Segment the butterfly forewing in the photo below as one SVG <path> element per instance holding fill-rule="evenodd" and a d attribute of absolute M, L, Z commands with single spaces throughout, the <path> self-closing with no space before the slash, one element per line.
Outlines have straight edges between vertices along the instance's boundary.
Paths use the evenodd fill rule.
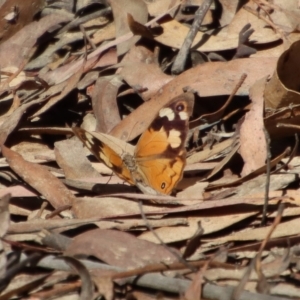
<path fill-rule="evenodd" d="M 124 163 L 124 162 L 120 155 L 116 153 L 113 149 L 106 144 L 101 141 L 93 135 L 87 131 L 83 129 L 79 128 L 71 128 L 75 134 L 83 143 L 87 147 L 91 153 L 93 153 L 98 160 L 101 161 L 108 167 L 117 175 L 122 179 L 126 181 L 131 184 L 134 184 L 134 181 L 132 180 L 131 173 Z"/>

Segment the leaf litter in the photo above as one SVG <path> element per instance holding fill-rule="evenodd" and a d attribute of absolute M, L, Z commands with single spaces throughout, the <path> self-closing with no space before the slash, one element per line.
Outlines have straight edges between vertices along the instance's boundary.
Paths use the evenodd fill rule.
<path fill-rule="evenodd" d="M 300 117 L 299 98 L 299 49 L 300 45 L 298 1 L 264 0 L 232 1 L 151 1 L 143 0 L 83 1 L 34 1 L 31 6 L 20 0 L 5 0 L 1 7 L 0 76 L 0 229 L 1 236 L 0 273 L 0 299 L 94 299 L 101 297 L 110 299 L 299 299 L 299 233 L 300 200 L 299 195 L 299 162 L 298 137 Z M 123 181 L 88 151 L 73 134 L 73 126 L 94 132 L 109 143 L 133 153 L 137 136 L 146 130 L 161 108 L 186 91 L 194 93 L 195 102 L 186 145 L 187 159 L 183 178 L 170 196 L 140 194 L 138 189 Z"/>

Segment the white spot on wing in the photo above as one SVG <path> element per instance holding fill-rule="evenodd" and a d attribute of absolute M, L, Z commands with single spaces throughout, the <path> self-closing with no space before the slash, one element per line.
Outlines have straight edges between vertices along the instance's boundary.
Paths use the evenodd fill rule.
<path fill-rule="evenodd" d="M 181 135 L 180 131 L 178 131 L 174 129 L 173 129 L 169 131 L 168 141 L 172 149 L 173 148 L 177 148 L 181 145 L 182 141 L 180 135 L 181 137 Z"/>
<path fill-rule="evenodd" d="M 162 117 L 166 116 L 170 122 L 171 121 L 174 120 L 175 116 L 174 111 L 172 109 L 168 108 L 162 108 L 159 112 L 159 116 Z"/>
<path fill-rule="evenodd" d="M 105 154 L 100 151 L 99 150 L 99 155 L 100 157 L 106 165 L 110 168 L 114 167 L 113 166 L 110 161 L 109 159 Z"/>
<path fill-rule="evenodd" d="M 86 131 L 85 137 L 86 135 L 86 138 L 89 143 L 89 144 L 93 145 L 94 144 L 93 137 L 92 135 L 87 132 Z"/>
<path fill-rule="evenodd" d="M 179 111 L 179 116 L 181 120 L 187 120 L 188 119 L 188 115 L 185 111 L 181 111 L 180 113 Z"/>

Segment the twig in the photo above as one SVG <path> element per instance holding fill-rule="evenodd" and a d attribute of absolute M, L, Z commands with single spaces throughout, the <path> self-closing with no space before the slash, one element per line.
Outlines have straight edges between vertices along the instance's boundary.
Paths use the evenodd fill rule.
<path fill-rule="evenodd" d="M 277 173 L 281 170 L 287 167 L 289 163 L 290 163 L 297 153 L 299 145 L 299 139 L 298 134 L 295 134 L 295 140 L 296 142 L 294 147 L 287 161 L 277 169 L 276 170 L 271 173 L 274 174 L 272 173 Z"/>
<path fill-rule="evenodd" d="M 97 11 L 85 16 L 78 18 L 75 19 L 59 30 L 57 34 L 60 34 L 65 32 L 80 25 L 96 18 L 110 14 L 112 10 L 111 7 L 107 7 L 107 8 Z"/>
<path fill-rule="evenodd" d="M 71 205 L 65 205 L 61 206 L 56 209 L 45 217 L 45 219 L 49 219 L 52 218 L 57 215 L 66 210 L 68 210 L 73 206 Z"/>
<path fill-rule="evenodd" d="M 218 123 L 224 114 L 225 109 L 228 107 L 237 92 L 247 77 L 247 73 L 243 73 L 240 78 L 239 80 L 233 89 L 230 95 L 222 107 L 217 110 L 217 111 L 212 113 L 204 114 L 190 122 L 190 126 L 198 126 L 200 122 L 206 120 L 209 124 L 210 125 L 217 120 Z"/>
<path fill-rule="evenodd" d="M 190 299 L 201 299 L 202 291 L 202 283 L 204 282 L 203 278 L 206 271 L 211 264 L 214 260 L 216 258 L 226 250 L 226 254 L 228 252 L 228 248 L 232 246 L 232 243 L 226 247 L 222 247 L 212 255 L 211 255 L 210 259 L 206 261 L 202 268 L 198 271 L 196 275 L 192 281 L 191 285 L 186 289 L 185 294 L 185 299 L 189 300 Z"/>
<path fill-rule="evenodd" d="M 257 274 L 258 272 L 258 277 L 265 282 L 266 282 L 264 276 L 261 271 L 261 263 L 260 265 L 262 252 L 269 240 L 271 236 L 271 235 L 277 226 L 280 222 L 284 206 L 283 204 L 280 204 L 278 209 L 278 213 L 268 233 L 268 234 L 264 240 L 261 244 L 257 254 L 256 257 L 251 260 L 251 262 L 241 280 L 239 284 L 235 287 L 232 297 L 233 300 L 240 299 L 241 295 L 246 284 L 247 283 L 253 269 L 255 267 Z"/>
<path fill-rule="evenodd" d="M 251 13 L 259 18 L 268 24 L 275 32 L 275 33 L 279 33 L 283 41 L 287 41 L 286 37 L 283 31 L 279 28 L 270 20 L 266 18 L 260 14 L 258 12 L 247 6 L 242 7 L 247 11 Z"/>
<path fill-rule="evenodd" d="M 259 259 L 261 256 L 262 250 L 264 249 L 272 234 L 276 228 L 279 223 L 280 223 L 281 219 L 284 209 L 284 204 L 282 203 L 281 202 L 278 208 L 277 215 L 267 235 L 265 239 L 262 243 L 258 251 Z"/>
<path fill-rule="evenodd" d="M 291 124 L 279 123 L 275 126 L 277 127 L 286 128 L 290 128 L 298 130 L 300 130 L 300 126 L 299 125 Z"/>
<path fill-rule="evenodd" d="M 251 261 L 239 283 L 234 289 L 232 295 L 232 300 L 236 300 L 240 299 L 240 298 L 245 286 L 249 279 L 252 271 L 254 267 L 255 263 L 255 259 L 253 258 Z"/>
<path fill-rule="evenodd" d="M 169 264 L 159 263 L 148 265 L 144 267 L 134 269 L 126 271 L 122 271 L 112 274 L 111 278 L 114 279 L 120 279 L 129 277 L 134 276 L 138 276 L 143 275 L 148 273 L 161 272 L 173 270 L 182 270 L 187 268 L 186 263 L 184 264 L 180 262 L 176 262 Z M 236 268 L 232 265 L 215 261 L 212 261 L 210 258 L 208 261 L 204 260 L 198 261 L 193 261 L 189 262 L 189 265 L 193 266 L 195 268 L 199 268 L 204 266 L 208 263 L 209 266 L 219 268 L 230 269 L 234 269 Z"/>
<path fill-rule="evenodd" d="M 86 41 L 88 41 L 93 49 L 95 50 L 96 49 L 96 45 L 93 42 L 89 36 L 86 32 L 86 31 L 83 25 L 79 25 L 79 27 L 82 33 L 83 33 L 85 44 L 85 53 L 87 53 L 87 47 L 86 43 L 87 45 Z M 86 55 L 87 57 L 87 54 Z"/>
<path fill-rule="evenodd" d="M 188 55 L 189 51 L 198 31 L 199 31 L 200 26 L 207 12 L 213 1 L 214 0 L 205 0 L 196 12 L 193 24 L 192 25 L 189 32 L 186 37 L 180 50 L 173 64 L 172 69 L 172 74 L 177 74 L 181 73 L 184 69 Z"/>
<path fill-rule="evenodd" d="M 270 137 L 265 127 L 264 126 L 264 131 L 266 143 L 266 153 L 267 151 L 266 160 L 266 178 L 265 193 L 263 210 L 263 214 L 261 224 L 261 226 L 265 226 L 266 222 L 267 209 L 268 207 L 269 196 L 270 178 L 270 172 L 271 168 L 270 163 L 271 158 L 270 145 Z"/>
<path fill-rule="evenodd" d="M 261 260 L 261 258 L 263 250 L 269 241 L 272 234 L 280 222 L 284 209 L 284 204 L 282 203 L 281 202 L 278 208 L 277 215 L 266 237 L 261 244 L 255 259 L 255 269 L 258 276 L 258 280 L 257 287 L 261 289 L 264 289 L 264 293 L 265 292 L 269 291 L 270 288 L 264 275 L 262 271 Z"/>
<path fill-rule="evenodd" d="M 38 212 L 36 216 L 35 217 L 36 219 L 40 219 L 42 215 L 43 212 L 48 204 L 48 203 L 47 201 L 43 201 L 41 207 Z"/>

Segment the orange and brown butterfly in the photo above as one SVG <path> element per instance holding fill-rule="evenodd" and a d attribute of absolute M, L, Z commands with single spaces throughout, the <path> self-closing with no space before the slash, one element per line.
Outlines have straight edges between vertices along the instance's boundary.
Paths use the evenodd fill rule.
<path fill-rule="evenodd" d="M 147 130 L 143 132 L 135 147 L 127 143 L 109 135 L 100 133 L 86 131 L 80 128 L 73 128 L 73 132 L 96 157 L 105 164 L 117 175 L 122 179 L 133 185 L 135 185 L 143 192 L 149 194 L 170 194 L 179 181 L 182 179 L 183 171 L 186 161 L 186 152 L 185 147 L 188 131 L 188 122 L 193 110 L 194 100 L 194 95 L 189 92 L 181 95 L 170 101 L 167 105 L 160 109 L 158 113 Z"/>

